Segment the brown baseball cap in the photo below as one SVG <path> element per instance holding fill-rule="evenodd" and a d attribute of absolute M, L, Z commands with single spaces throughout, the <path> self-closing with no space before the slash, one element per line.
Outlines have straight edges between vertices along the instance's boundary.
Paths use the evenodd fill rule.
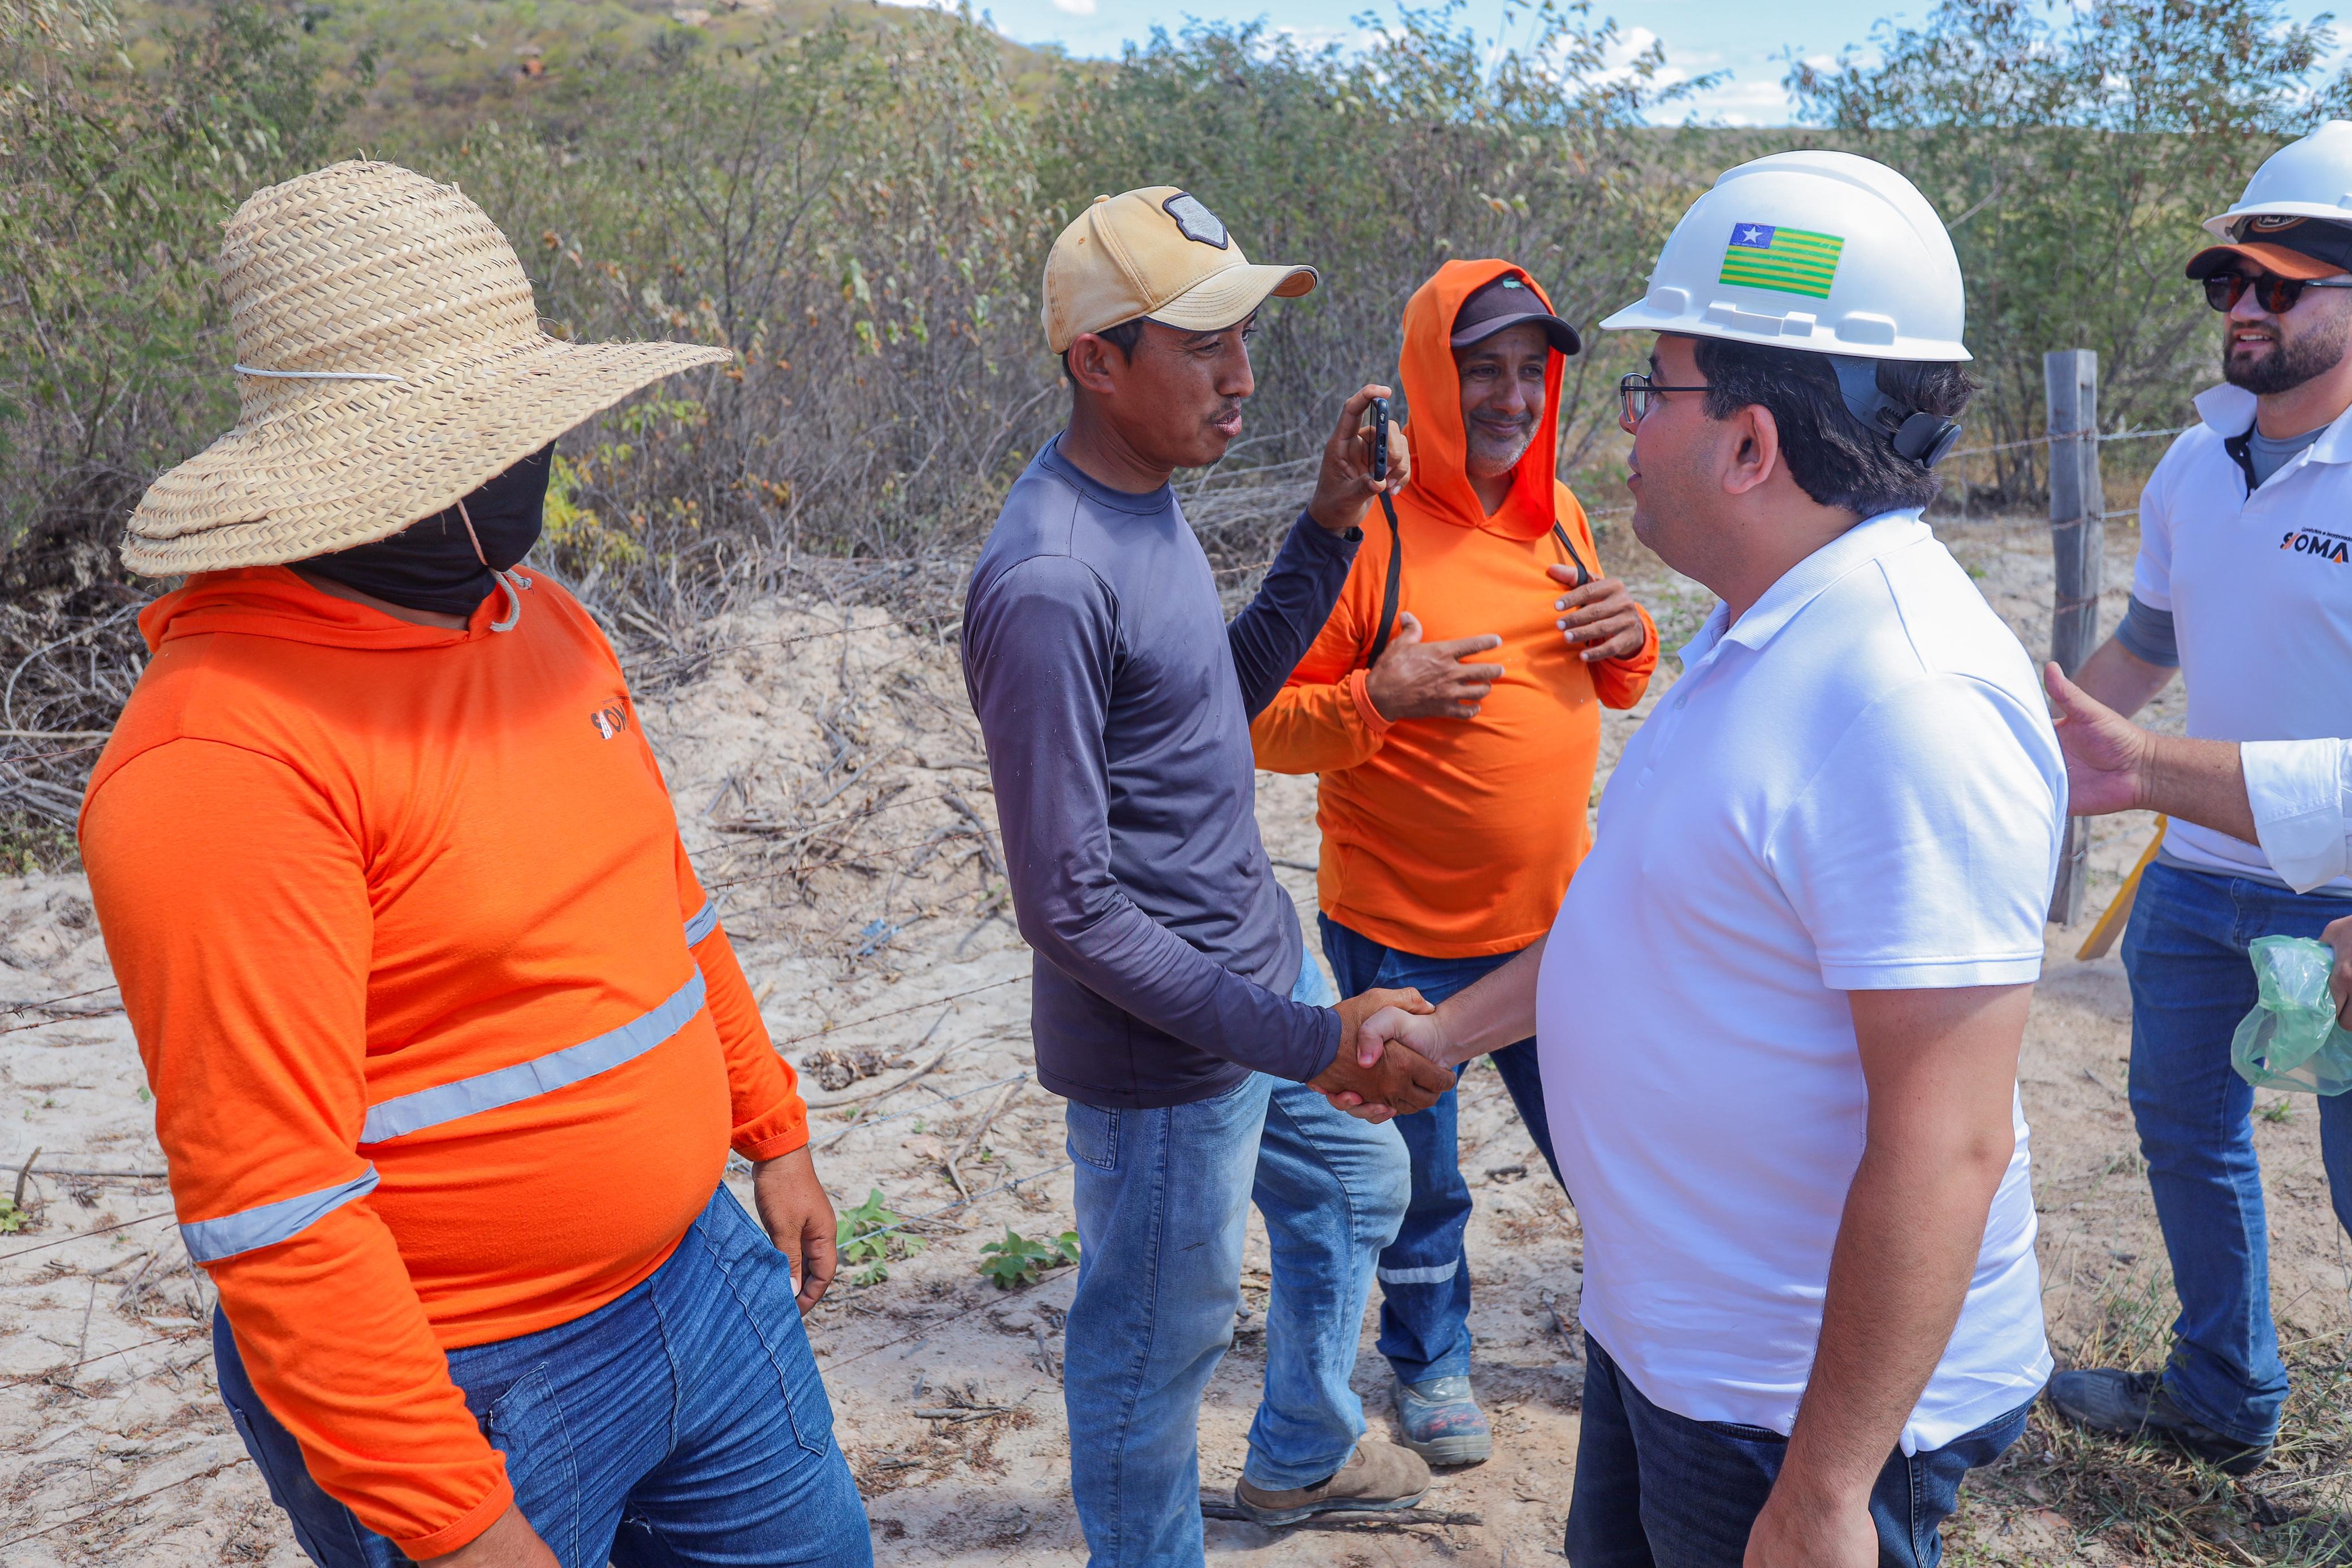
<path fill-rule="evenodd" d="M 1457 349 L 1466 348 L 1517 325 L 1533 324 L 1540 327 L 1553 350 L 1564 356 L 1573 356 L 1580 350 L 1580 340 L 1573 326 L 1549 310 L 1542 298 L 1519 277 L 1506 274 L 1477 288 L 1463 301 L 1454 317 L 1449 345 Z"/>
<path fill-rule="evenodd" d="M 2190 259 L 2185 272 L 2189 278 L 2201 280 L 2242 258 L 2280 277 L 2311 280 L 2352 271 L 2352 225 L 2297 214 L 2259 214 L 2238 218 L 2230 227 L 2231 243 L 2207 247 Z"/>
<path fill-rule="evenodd" d="M 1064 230 L 1049 254 L 1045 271 L 1041 316 L 1051 351 L 1063 354 L 1080 333 L 1096 332 L 1139 317 L 1191 331 L 1220 331 L 1249 317 L 1269 295 L 1295 298 L 1318 286 L 1317 269 L 1304 265 L 1251 265 L 1224 225 L 1197 199 L 1175 186 L 1157 186 L 1099 197 Z"/>

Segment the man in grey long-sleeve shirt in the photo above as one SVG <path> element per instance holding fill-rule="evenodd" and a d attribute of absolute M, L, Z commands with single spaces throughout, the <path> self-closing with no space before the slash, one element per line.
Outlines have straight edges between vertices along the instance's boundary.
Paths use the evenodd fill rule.
<path fill-rule="evenodd" d="M 1046 446 L 1014 487 L 974 572 L 965 620 L 968 680 L 985 732 L 1020 927 L 1038 954 L 1032 1013 L 1040 1082 L 1057 1093 L 1101 1106 L 1161 1107 L 1223 1093 L 1254 1070 L 1301 1082 L 1326 1070 L 1338 1051 L 1339 1016 L 1288 999 L 1305 961 L 1296 905 L 1274 878 L 1254 818 L 1255 770 L 1247 725 L 1286 680 L 1347 575 L 1354 543 L 1301 515 L 1250 606 L 1226 626 L 1208 563 L 1168 486 L 1139 496 L 1110 487 L 1077 468 L 1055 442 Z"/>
<path fill-rule="evenodd" d="M 1167 483 L 1175 467 L 1213 464 L 1240 430 L 1240 405 L 1254 390 L 1244 340 L 1265 296 L 1311 289 L 1312 269 L 1249 266 L 1218 220 L 1184 192 L 1160 186 L 1099 202 L 1066 231 L 1046 265 L 1045 324 L 1075 386 L 1071 423 L 1019 479 L 973 573 L 963 620 L 966 682 L 986 740 L 1019 925 L 1036 953 L 1033 1025 L 1041 1082 L 1066 1096 L 1082 1258 L 1065 1367 L 1075 1499 L 1095 1564 L 1198 1564 L 1202 1554 L 1196 1446 L 1199 1393 L 1233 1333 L 1247 1207 L 1255 1198 L 1274 1244 L 1266 1383 L 1236 1501 L 1266 1522 L 1292 1521 L 1328 1509 L 1409 1508 L 1427 1486 L 1427 1467 L 1394 1445 L 1364 1441 L 1360 1403 L 1349 1386 L 1375 1259 L 1401 1219 L 1409 1178 L 1394 1129 L 1335 1110 L 1323 1096 L 1348 1089 L 1401 1113 L 1432 1102 L 1450 1080 L 1417 1056 L 1381 1063 L 1369 1086 L 1343 1041 L 1389 992 L 1339 1004 L 1304 949 L 1295 904 L 1275 881 L 1255 827 L 1249 717 L 1270 700 L 1329 612 L 1378 491 L 1359 430 L 1376 387 L 1349 401 L 1315 489 L 1249 608 L 1226 625 L 1209 564 Z"/>

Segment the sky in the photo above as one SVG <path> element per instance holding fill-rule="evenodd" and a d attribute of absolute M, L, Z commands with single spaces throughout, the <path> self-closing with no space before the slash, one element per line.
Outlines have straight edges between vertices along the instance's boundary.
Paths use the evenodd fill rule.
<path fill-rule="evenodd" d="M 1789 50 L 1802 57 L 1832 57 L 1847 44 L 1866 47 L 1872 20 L 1885 16 L 1916 25 L 1928 10 L 1925 3 L 1822 4 L 1822 0 L 1595 0 L 1595 16 L 1614 16 L 1634 48 L 1660 39 L 1666 48 L 1668 79 L 1687 80 L 1723 71 L 1729 78 L 1662 117 L 1675 121 L 1695 109 L 1702 121 L 1755 125 L 1787 124 L 1793 115 L 1781 84 Z M 975 0 L 1005 36 L 1027 44 L 1058 43 L 1075 57 L 1116 57 L 1124 42 L 1146 39 L 1154 25 L 1178 31 L 1188 16 L 1236 22 L 1261 18 L 1311 43 L 1350 42 L 1362 36 L 1355 19 L 1369 7 L 1364 0 Z M 1505 12 L 1505 0 L 1469 0 L 1462 18 L 1484 36 L 1492 36 Z M 2287 12 L 2300 21 L 2332 7 L 2320 0 L 2288 0 Z M 2347 51 L 2340 47 L 2334 65 L 2342 63 Z"/>

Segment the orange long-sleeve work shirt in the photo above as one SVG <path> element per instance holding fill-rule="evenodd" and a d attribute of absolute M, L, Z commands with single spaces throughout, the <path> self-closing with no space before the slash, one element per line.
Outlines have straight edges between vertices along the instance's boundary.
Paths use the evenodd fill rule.
<path fill-rule="evenodd" d="M 512 1501 L 503 1466 L 450 1378 L 444 1351 L 525 1334 L 576 1319 L 626 1292 L 665 1262 L 719 1181 L 729 1146 L 756 1161 L 804 1145 L 806 1111 L 678 840 L 674 813 L 611 648 L 580 605 L 545 578 L 532 578 L 518 628 L 492 633 L 496 597 L 462 631 L 416 626 L 320 593 L 276 567 L 199 575 L 140 618 L 153 656 L 93 774 L 79 830 L 97 912 L 149 1076 L 183 1239 L 209 1271 L 257 1392 L 294 1436 L 317 1482 L 414 1558 L 456 1551 Z"/>
<path fill-rule="evenodd" d="M 1563 361 L 1554 354 L 1547 377 L 1547 410 L 1501 509 L 1488 516 L 1468 481 L 1458 374 L 1448 341 L 1455 314 L 1470 292 L 1507 273 L 1535 283 L 1506 262 L 1448 262 L 1408 303 L 1399 377 L 1411 417 L 1412 476 L 1396 502 L 1402 559 L 1398 608 L 1413 612 L 1429 642 L 1494 632 L 1503 646 L 1477 658 L 1506 669 L 1474 718 L 1383 719 L 1367 693 L 1367 663 L 1379 624 L 1391 547 L 1384 518 L 1374 513 L 1339 601 L 1285 688 L 1251 727 L 1258 766 L 1274 772 L 1318 774 L 1319 906 L 1333 921 L 1386 946 L 1433 958 L 1496 955 L 1527 946 L 1550 928 L 1572 873 L 1589 847 L 1588 804 L 1597 764 L 1601 706 L 1628 708 L 1641 699 L 1658 657 L 1658 635 L 1643 612 L 1644 645 L 1624 658 L 1587 664 L 1558 629 L 1554 601 L 1565 590 L 1545 569 L 1571 561 L 1553 530 L 1557 522 L 1589 570 L 1601 570 L 1584 508 L 1556 476 L 1556 411 Z"/>

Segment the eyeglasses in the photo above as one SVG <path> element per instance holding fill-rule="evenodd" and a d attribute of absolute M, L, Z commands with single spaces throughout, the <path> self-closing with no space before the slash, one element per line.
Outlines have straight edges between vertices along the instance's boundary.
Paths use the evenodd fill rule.
<path fill-rule="evenodd" d="M 1706 385 L 1676 386 L 1658 385 L 1647 373 L 1634 372 L 1622 376 L 1619 385 L 1621 396 L 1621 425 L 1629 430 L 1643 421 L 1656 404 L 1662 394 L 1672 392 L 1700 392 L 1711 390 Z"/>
<path fill-rule="evenodd" d="M 2282 315 L 2293 308 L 2305 288 L 2352 288 L 2352 280 L 2308 280 L 2286 278 L 2269 274 L 2248 277 L 2235 272 L 2212 275 L 2202 280 L 2207 302 L 2215 311 L 2230 311 L 2251 290 L 2261 308 L 2271 315 Z"/>

